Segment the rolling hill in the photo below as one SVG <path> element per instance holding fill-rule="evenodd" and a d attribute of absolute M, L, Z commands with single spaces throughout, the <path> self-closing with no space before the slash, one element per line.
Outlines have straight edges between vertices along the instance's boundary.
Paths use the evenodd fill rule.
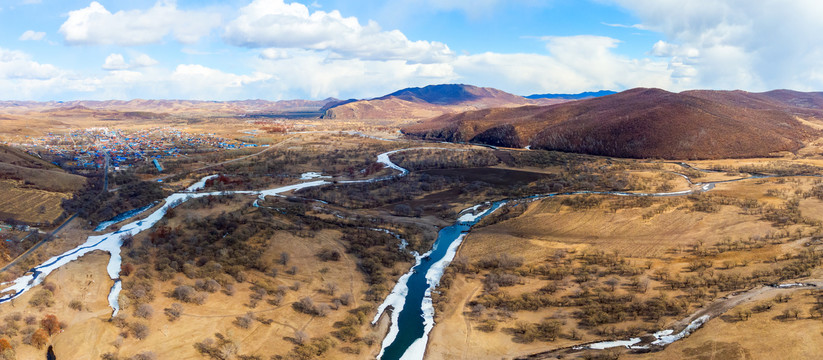
<path fill-rule="evenodd" d="M 422 87 L 406 88 L 384 96 L 372 99 L 355 101 L 350 100 L 344 101 L 327 108 L 324 114 L 324 118 L 346 119 L 425 119 L 445 114 L 497 107 L 511 107 L 529 105 L 538 105 L 555 104 L 567 101 L 563 99 L 529 99 L 491 88 L 486 88 L 460 84 L 444 84 Z"/>
<path fill-rule="evenodd" d="M 84 177 L 67 173 L 56 166 L 24 152 L 4 145 L 0 145 L 0 202 L 0 219 L 7 221 L 11 219 L 37 225 L 48 225 L 60 220 L 64 211 L 61 205 L 62 201 L 71 197 L 71 193 L 81 188 L 87 182 Z"/>
<path fill-rule="evenodd" d="M 75 191 L 84 185 L 86 181 L 84 177 L 67 173 L 55 165 L 47 162 L 17 149 L 0 144 L 0 180 L 8 180 L 21 181 L 25 187 L 30 188 L 56 192 L 70 192 Z"/>
<path fill-rule="evenodd" d="M 658 89 L 637 88 L 612 95 L 549 106 L 529 106 L 507 109 L 496 108 L 445 115 L 407 127 L 403 131 L 410 135 L 429 139 L 476 142 L 500 146 L 530 148 L 634 158 L 698 159 L 737 158 L 766 156 L 781 151 L 796 151 L 808 140 L 820 135 L 820 131 L 808 125 L 806 120 L 823 119 L 823 94 L 780 90 L 764 93 L 751 93 L 740 91 L 692 91 L 673 93 Z"/>

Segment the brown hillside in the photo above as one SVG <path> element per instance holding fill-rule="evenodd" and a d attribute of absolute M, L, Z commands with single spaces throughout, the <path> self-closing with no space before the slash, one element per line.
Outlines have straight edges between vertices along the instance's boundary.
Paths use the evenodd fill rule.
<path fill-rule="evenodd" d="M 14 180 L 22 182 L 27 188 L 31 188 L 55 192 L 71 192 L 75 191 L 84 185 L 86 180 L 84 177 L 67 173 L 58 167 L 54 165 L 16 149 L 6 146 L 0 144 L 0 180 Z M 9 186 L 5 182 L 5 186 Z"/>
<path fill-rule="evenodd" d="M 561 99 L 528 99 L 499 90 L 459 84 L 445 84 L 441 85 L 432 85 L 420 88 L 407 88 L 375 99 L 345 102 L 326 110 L 324 117 L 342 119 L 423 119 L 430 118 L 444 114 L 451 114 L 480 109 L 529 105 L 539 105 L 556 104 L 568 101 Z"/>
<path fill-rule="evenodd" d="M 518 147 L 529 145 L 533 148 L 632 158 L 701 159 L 756 157 L 769 155 L 779 151 L 795 151 L 820 132 L 805 125 L 798 119 L 823 119 L 823 111 L 817 108 L 823 104 L 823 96 L 815 93 L 800 93 L 783 90 L 759 94 L 736 91 L 690 91 L 677 94 L 657 89 L 632 89 L 619 94 L 550 106 L 530 106 L 508 109 L 488 109 L 452 115 L 444 115 L 404 129 L 407 134 L 432 139 L 478 142 L 501 146 Z"/>

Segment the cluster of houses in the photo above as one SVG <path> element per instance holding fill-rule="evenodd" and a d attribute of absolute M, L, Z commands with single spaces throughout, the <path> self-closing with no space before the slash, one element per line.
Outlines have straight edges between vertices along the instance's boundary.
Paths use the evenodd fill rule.
<path fill-rule="evenodd" d="M 133 130 L 101 128 L 78 129 L 67 133 L 50 133 L 42 137 L 27 137 L 24 143 L 13 144 L 25 148 L 30 152 L 38 156 L 53 155 L 48 158 L 61 158 L 67 161 L 60 165 L 74 167 L 88 167 L 93 168 L 105 166 L 106 156 L 114 170 L 140 162 L 150 161 L 162 172 L 162 167 L 157 160 L 169 157 L 185 156 L 189 154 L 224 149 L 234 149 L 258 146 L 256 145 L 219 137 L 213 134 L 203 134 L 191 133 L 168 127 Z"/>

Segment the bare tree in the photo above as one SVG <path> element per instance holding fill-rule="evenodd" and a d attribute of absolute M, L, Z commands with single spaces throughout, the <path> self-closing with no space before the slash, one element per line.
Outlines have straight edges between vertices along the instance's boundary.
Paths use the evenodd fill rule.
<path fill-rule="evenodd" d="M 337 284 L 333 282 L 329 282 L 325 284 L 325 290 L 330 296 L 334 296 L 337 291 L 339 288 Z"/>
<path fill-rule="evenodd" d="M 136 308 L 134 312 L 134 316 L 146 319 L 150 319 L 153 315 L 154 311 L 152 306 L 148 304 L 141 304 Z"/>
<path fill-rule="evenodd" d="M 130 325 L 130 329 L 132 333 L 137 339 L 142 340 L 148 337 L 150 333 L 150 329 L 147 324 L 140 322 L 135 322 Z"/>
<path fill-rule="evenodd" d="M 295 331 L 294 337 L 295 341 L 298 345 L 301 345 L 305 343 L 309 338 L 309 337 L 305 332 L 298 330 L 299 331 Z"/>

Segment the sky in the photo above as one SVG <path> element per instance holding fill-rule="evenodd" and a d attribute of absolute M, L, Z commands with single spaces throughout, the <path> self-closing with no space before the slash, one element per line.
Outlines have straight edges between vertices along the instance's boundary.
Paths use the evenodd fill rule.
<path fill-rule="evenodd" d="M 709 89 L 760 91 L 783 88 L 805 91 L 823 91 L 823 2 L 816 0 L 451 0 L 119 0 L 0 0 L 0 100 L 155 99 L 195 99 L 199 100 L 365 98 L 380 96 L 407 87 L 454 82 L 496 88 L 515 94 L 560 93 L 652 87 L 675 91 Z"/>

